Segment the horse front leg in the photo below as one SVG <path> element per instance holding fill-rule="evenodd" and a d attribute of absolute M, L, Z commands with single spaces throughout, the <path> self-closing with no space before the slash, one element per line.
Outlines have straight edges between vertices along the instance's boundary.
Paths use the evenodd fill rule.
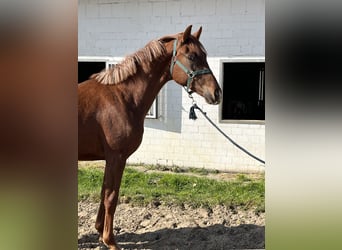
<path fill-rule="evenodd" d="M 115 240 L 113 232 L 113 226 L 114 214 L 116 209 L 122 176 L 125 165 L 126 160 L 121 160 L 123 161 L 118 160 L 110 161 L 107 160 L 105 171 L 103 186 L 103 200 L 104 214 L 102 238 L 104 244 L 112 250 L 118 250 L 120 249 Z M 98 210 L 101 218 L 102 217 L 101 210 Z M 101 204 L 99 208 L 101 209 Z M 101 229 L 101 225 L 99 228 Z"/>
<path fill-rule="evenodd" d="M 100 236 L 100 239 L 98 240 L 102 241 L 102 237 L 104 225 L 104 217 L 105 213 L 104 200 L 104 190 L 105 192 L 104 180 L 103 183 L 101 191 L 101 200 L 96 220 L 95 227 L 98 232 Z"/>

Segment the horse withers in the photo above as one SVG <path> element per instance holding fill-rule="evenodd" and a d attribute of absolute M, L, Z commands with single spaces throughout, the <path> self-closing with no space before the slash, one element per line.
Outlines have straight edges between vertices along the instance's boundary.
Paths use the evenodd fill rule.
<path fill-rule="evenodd" d="M 199 39 L 202 31 L 202 27 L 196 32 L 191 35 L 191 25 L 182 33 L 165 36 L 157 40 L 152 40 L 143 48 L 126 58 L 120 63 L 111 68 L 93 75 L 86 81 L 78 85 L 78 159 L 87 161 L 96 160 L 105 160 L 106 164 L 105 168 L 101 194 L 101 200 L 95 225 L 104 244 L 111 249 L 120 249 L 115 240 L 113 232 L 113 221 L 123 172 L 127 159 L 139 146 L 142 140 L 144 128 L 144 119 L 158 93 L 165 83 L 172 80 L 184 87 L 189 93 L 195 92 L 204 97 L 208 104 L 217 104 L 221 101 L 222 92 L 207 63 L 207 53 Z"/>

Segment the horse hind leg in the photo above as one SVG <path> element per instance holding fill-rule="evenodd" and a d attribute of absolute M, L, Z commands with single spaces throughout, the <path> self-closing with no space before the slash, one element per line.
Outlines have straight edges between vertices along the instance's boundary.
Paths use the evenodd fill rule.
<path fill-rule="evenodd" d="M 103 200 L 104 214 L 102 238 L 103 243 L 107 246 L 112 250 L 118 250 L 120 249 L 115 240 L 113 232 L 113 225 L 114 215 L 116 208 L 122 176 L 125 165 L 125 161 L 119 161 L 117 160 L 110 162 L 107 159 L 107 165 L 106 163 L 105 171 L 103 187 Z M 100 214 L 102 210 L 100 204 L 99 217 L 99 221 L 101 222 L 102 214 Z M 98 225 L 100 225 L 99 229 L 101 229 L 101 223 Z"/>

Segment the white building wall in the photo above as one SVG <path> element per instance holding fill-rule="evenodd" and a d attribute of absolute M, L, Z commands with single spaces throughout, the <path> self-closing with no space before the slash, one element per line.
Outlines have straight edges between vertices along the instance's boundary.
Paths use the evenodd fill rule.
<path fill-rule="evenodd" d="M 221 78 L 220 71 L 221 59 L 226 58 L 251 56 L 265 57 L 264 41 L 265 31 L 264 9 L 265 5 L 265 0 L 144 0 L 140 1 L 128 0 L 79 0 L 79 56 L 103 56 L 122 57 L 135 51 L 142 47 L 149 41 L 164 35 L 182 32 L 189 24 L 193 25 L 194 31 L 203 26 L 201 41 L 208 52 L 208 62 L 217 79 Z M 198 120 L 194 121 L 187 118 L 191 102 L 184 90 L 173 82 L 168 82 L 159 95 L 158 119 L 146 119 L 144 138 L 140 147 L 129 159 L 129 163 L 139 163 L 171 165 L 212 168 L 228 171 L 253 171 L 264 170 L 260 163 L 247 156 L 232 145 L 208 123 L 202 115 L 197 111 Z M 213 106 L 206 104 L 202 98 L 194 94 L 199 106 L 205 110 L 210 118 L 224 131 L 235 140 L 260 158 L 265 159 L 265 125 L 252 123 L 219 123 L 219 106 Z"/>

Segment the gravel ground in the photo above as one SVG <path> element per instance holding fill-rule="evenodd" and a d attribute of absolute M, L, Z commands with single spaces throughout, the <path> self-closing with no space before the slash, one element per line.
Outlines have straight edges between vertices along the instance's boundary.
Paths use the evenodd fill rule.
<path fill-rule="evenodd" d="M 263 249 L 265 246 L 265 213 L 257 213 L 252 210 L 247 211 L 230 209 L 223 206 L 218 206 L 211 210 L 204 208 L 191 208 L 187 206 L 182 207 L 178 206 L 150 205 L 146 207 L 133 206 L 130 204 L 119 204 L 115 213 L 114 230 L 118 244 L 124 249 L 138 249 L 185 250 L 192 249 L 196 250 L 205 249 Z M 98 235 L 94 226 L 97 214 L 98 204 L 87 201 L 78 202 L 78 249 L 86 250 L 89 249 L 106 249 L 103 244 L 98 243 Z"/>

